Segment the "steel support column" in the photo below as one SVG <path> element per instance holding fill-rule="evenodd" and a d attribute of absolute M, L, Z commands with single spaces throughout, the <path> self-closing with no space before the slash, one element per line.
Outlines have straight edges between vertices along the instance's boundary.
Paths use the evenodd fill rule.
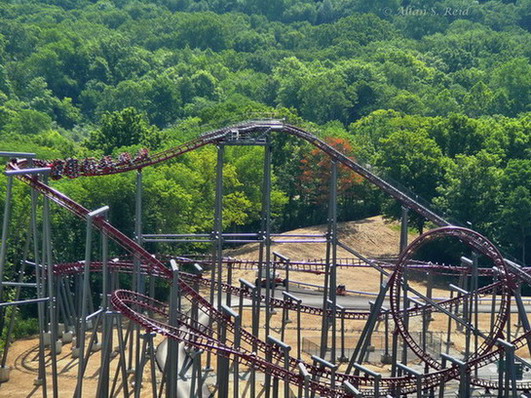
<path fill-rule="evenodd" d="M 47 273 L 48 297 L 50 330 L 51 342 L 52 378 L 52 390 L 54 398 L 58 398 L 59 394 L 58 383 L 57 354 L 56 350 L 57 336 L 56 311 L 56 295 L 54 279 L 51 243 L 51 225 L 49 199 L 45 196 L 43 207 L 43 260 L 42 264 L 46 267 Z M 47 176 L 44 176 L 44 183 L 48 184 Z"/>
<path fill-rule="evenodd" d="M 179 343 L 174 339 L 168 339 L 167 353 L 165 365 L 166 385 L 166 398 L 176 398 L 178 389 L 178 376 L 179 354 Z M 174 259 L 170 261 L 172 272 L 172 282 L 170 294 L 169 313 L 169 325 L 173 327 L 178 326 L 178 316 L 180 312 L 181 295 L 179 283 L 179 268 Z"/>
<path fill-rule="evenodd" d="M 85 361 L 85 342 L 87 326 L 87 311 L 88 301 L 93 299 L 89 296 L 90 292 L 90 268 L 92 256 L 92 235 L 93 221 L 94 217 L 100 216 L 104 214 L 109 210 L 109 206 L 105 206 L 88 214 L 86 224 L 86 237 L 85 258 L 83 275 L 83 279 L 81 304 L 80 331 L 77 337 L 79 353 L 78 374 L 76 389 L 74 394 L 76 398 L 82 398 L 83 378 L 86 364 Z M 56 342 L 55 341 L 52 330 L 52 343 Z"/>

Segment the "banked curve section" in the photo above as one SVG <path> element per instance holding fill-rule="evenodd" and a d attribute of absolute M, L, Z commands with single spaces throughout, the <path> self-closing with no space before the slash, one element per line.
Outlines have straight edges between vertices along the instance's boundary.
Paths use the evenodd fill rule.
<path fill-rule="evenodd" d="M 59 178 L 65 175 L 70 178 L 75 178 L 83 176 L 96 176 L 116 174 L 145 168 L 180 156 L 209 144 L 219 143 L 228 138 L 237 137 L 243 139 L 257 132 L 284 132 L 302 139 L 320 149 L 329 156 L 355 172 L 390 195 L 404 205 L 439 226 L 451 225 L 448 221 L 372 172 L 311 133 L 295 126 L 277 120 L 269 121 L 250 121 L 219 129 L 202 135 L 188 142 L 152 155 L 139 157 L 132 161 L 125 161 L 98 167 L 89 167 L 85 169 L 78 164 L 75 172 L 63 171 L 63 175 L 55 170 L 58 166 L 46 161 L 38 160 L 33 161 L 40 167 L 52 167 L 52 174 Z M 64 169 L 64 162 L 60 165 Z"/>

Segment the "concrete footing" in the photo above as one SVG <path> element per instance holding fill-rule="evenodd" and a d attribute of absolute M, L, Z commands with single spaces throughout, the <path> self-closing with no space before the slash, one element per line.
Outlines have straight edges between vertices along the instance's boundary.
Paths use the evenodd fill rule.
<path fill-rule="evenodd" d="M 71 351 L 72 357 L 72 358 L 76 359 L 79 358 L 80 353 L 80 349 L 76 347 L 75 347 L 73 348 L 72 349 L 72 353 Z"/>
<path fill-rule="evenodd" d="M 381 363 L 384 364 L 392 364 L 392 356 L 389 354 L 382 354 L 381 357 Z"/>
<path fill-rule="evenodd" d="M 0 383 L 3 383 L 9 381 L 10 375 L 10 368 L 7 366 L 3 367 L 0 367 Z"/>
<path fill-rule="evenodd" d="M 71 331 L 65 331 L 62 336 L 62 342 L 65 344 L 71 343 L 73 341 L 73 337 L 74 333 Z"/>
<path fill-rule="evenodd" d="M 55 346 L 55 354 L 60 355 L 62 351 L 62 345 L 63 347 L 62 340 L 57 340 Z"/>
<path fill-rule="evenodd" d="M 51 334 L 50 332 L 46 332 L 44 333 L 43 334 L 43 340 L 44 346 L 48 347 L 49 346 L 51 345 Z"/>

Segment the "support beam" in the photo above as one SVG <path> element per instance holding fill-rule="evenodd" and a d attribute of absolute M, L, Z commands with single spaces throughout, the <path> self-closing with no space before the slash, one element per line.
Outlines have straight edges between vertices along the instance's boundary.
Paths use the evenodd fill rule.
<path fill-rule="evenodd" d="M 92 259 L 92 236 L 93 222 L 94 218 L 102 216 L 108 212 L 109 208 L 107 205 L 91 212 L 87 214 L 86 233 L 86 239 L 85 256 L 83 276 L 82 294 L 80 323 L 79 334 L 76 339 L 79 352 L 78 376 L 75 394 L 73 395 L 77 398 L 82 398 L 84 373 L 86 365 L 85 356 L 85 344 L 87 325 L 88 305 L 88 301 L 93 299 L 89 296 L 90 292 L 90 267 Z"/>

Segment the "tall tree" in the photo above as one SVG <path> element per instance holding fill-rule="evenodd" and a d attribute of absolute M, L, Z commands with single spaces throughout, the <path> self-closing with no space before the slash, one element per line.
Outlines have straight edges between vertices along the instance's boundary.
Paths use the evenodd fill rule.
<path fill-rule="evenodd" d="M 503 171 L 499 167 L 500 159 L 496 156 L 483 150 L 475 155 L 470 156 L 462 155 L 457 155 L 454 162 L 450 163 L 445 174 L 445 182 L 439 189 L 440 197 L 436 198 L 436 202 L 456 221 L 469 224 L 474 229 L 493 236 L 499 224 L 497 216 L 500 210 L 501 190 Z"/>
<path fill-rule="evenodd" d="M 129 146 L 141 144 L 152 148 L 156 148 L 160 144 L 159 139 L 158 130 L 154 127 L 150 125 L 145 115 L 140 113 L 134 108 L 130 107 L 119 111 L 104 114 L 101 121 L 101 127 L 98 131 L 93 132 L 88 142 L 88 146 L 93 149 L 101 149 L 105 154 L 109 154 L 115 149 L 124 146 Z"/>
<path fill-rule="evenodd" d="M 403 130 L 392 133 L 388 138 L 382 139 L 375 160 L 375 164 L 386 177 L 393 179 L 424 199 L 430 202 L 436 195 L 436 189 L 443 177 L 445 162 L 442 152 L 433 139 L 429 138 L 426 130 L 410 131 Z M 398 217 L 400 209 L 397 203 L 393 201 L 388 203 L 386 211 L 389 216 Z M 412 219 L 415 223 L 418 230 L 422 232 L 425 220 L 412 214 Z"/>

